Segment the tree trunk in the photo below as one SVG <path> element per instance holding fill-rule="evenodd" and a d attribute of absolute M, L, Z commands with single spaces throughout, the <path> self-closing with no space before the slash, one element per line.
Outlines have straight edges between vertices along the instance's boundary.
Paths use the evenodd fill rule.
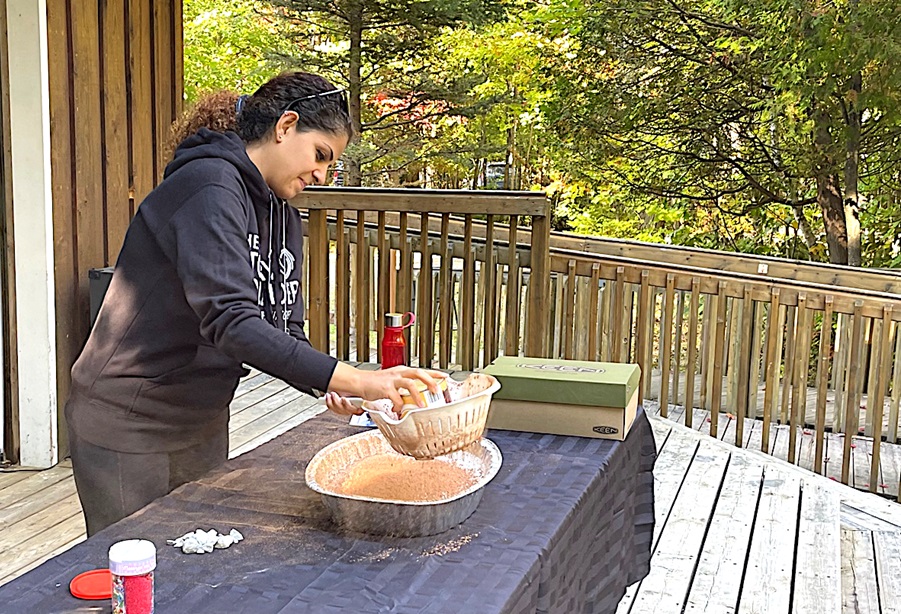
<path fill-rule="evenodd" d="M 861 229 L 859 215 L 859 196 L 858 192 L 861 121 L 860 112 L 856 101 L 862 87 L 862 73 L 858 72 L 852 76 L 849 89 L 853 100 L 848 104 L 846 152 L 844 172 L 844 214 L 846 226 L 847 238 L 848 264 L 852 266 L 861 266 L 862 261 L 861 246 Z"/>
<path fill-rule="evenodd" d="M 360 140 L 362 133 L 361 106 L 361 70 L 363 19 L 363 6 L 358 0 L 349 3 L 349 11 L 348 20 L 350 44 L 349 55 L 349 72 L 348 76 L 349 90 L 349 110 L 356 141 Z M 352 153 L 348 156 L 347 165 L 347 176 L 345 186 L 362 186 L 362 171 L 359 154 Z"/>
<path fill-rule="evenodd" d="M 830 261 L 836 264 L 848 264 L 848 250 L 845 214 L 834 155 L 832 149 L 833 143 L 829 123 L 829 116 L 821 111 L 817 111 L 814 118 L 816 123 L 815 148 L 818 161 L 814 171 L 817 185 L 817 201 L 823 216 Z"/>

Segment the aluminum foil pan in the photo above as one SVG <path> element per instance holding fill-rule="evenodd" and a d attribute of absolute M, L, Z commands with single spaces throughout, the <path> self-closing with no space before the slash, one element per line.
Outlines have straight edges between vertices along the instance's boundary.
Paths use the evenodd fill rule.
<path fill-rule="evenodd" d="M 451 462 L 475 473 L 478 477 L 475 483 L 464 491 L 440 500 L 420 502 L 375 499 L 366 497 L 351 496 L 331 490 L 327 485 L 335 483 L 334 477 L 358 460 L 377 454 L 397 455 L 379 431 L 373 430 L 345 438 L 326 446 L 315 455 L 306 468 L 305 478 L 309 487 L 320 494 L 335 523 L 347 530 L 372 534 L 405 537 L 427 536 L 443 532 L 462 522 L 474 512 L 480 502 L 484 487 L 498 472 L 502 463 L 502 455 L 494 443 L 484 438 L 463 449 L 442 457 L 442 461 Z"/>

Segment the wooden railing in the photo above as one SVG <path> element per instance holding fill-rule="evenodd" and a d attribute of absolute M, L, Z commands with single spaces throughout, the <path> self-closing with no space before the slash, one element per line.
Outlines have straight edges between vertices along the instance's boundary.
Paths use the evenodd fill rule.
<path fill-rule="evenodd" d="M 709 433 L 718 436 L 720 411 L 735 413 L 735 444 L 744 442 L 744 417 L 762 418 L 761 450 L 769 453 L 772 424 L 789 424 L 788 461 L 796 462 L 798 437 L 804 427 L 815 431 L 814 471 L 823 472 L 825 431 L 858 434 L 861 400 L 867 401 L 863 432 L 873 438 L 870 490 L 877 490 L 881 440 L 897 441 L 901 390 L 901 296 L 891 291 L 901 286 L 896 275 L 826 266 L 818 277 L 816 265 L 767 260 L 765 269 L 754 257 L 722 256 L 635 244 L 631 254 L 624 243 L 549 232 L 549 208 L 543 194 L 405 190 L 318 189 L 306 191 L 291 204 L 309 211 L 308 282 L 310 337 L 315 346 L 343 358 L 369 362 L 385 311 L 414 311 L 417 318 L 410 342 L 411 363 L 471 369 L 485 365 L 500 353 L 639 363 L 643 372 L 642 395 L 659 400 L 661 414 L 667 417 L 671 405 L 709 409 Z M 849 483 L 852 437 L 843 438 L 841 481 Z M 685 411 L 685 422 L 691 427 L 692 411 Z"/>
<path fill-rule="evenodd" d="M 453 363 L 467 370 L 490 362 L 501 350 L 499 330 L 505 330 L 503 352 L 545 357 L 547 350 L 550 208 L 544 194 L 523 192 L 462 192 L 383 189 L 326 189 L 305 191 L 292 204 L 309 211 L 308 246 L 310 341 L 320 350 L 331 352 L 329 323 L 335 322 L 335 354 L 349 359 L 353 328 L 357 361 L 369 360 L 372 331 L 383 334 L 382 314 L 393 311 L 416 312 L 415 343 L 411 349 L 414 363 L 445 367 Z M 463 235 L 450 237 L 451 215 L 462 217 Z M 473 217 L 485 217 L 485 236 L 473 238 Z M 495 217 L 509 219 L 505 239 L 496 230 Z M 524 306 L 520 295 L 524 285 L 529 293 Z M 457 307 L 458 322 L 454 320 L 453 306 Z M 334 260 L 328 257 L 334 244 Z M 348 211 L 356 213 L 347 220 Z"/>

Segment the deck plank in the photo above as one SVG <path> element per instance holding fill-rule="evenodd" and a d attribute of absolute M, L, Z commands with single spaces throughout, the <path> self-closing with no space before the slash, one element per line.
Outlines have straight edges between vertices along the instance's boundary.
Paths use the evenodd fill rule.
<path fill-rule="evenodd" d="M 46 486 L 30 495 L 0 509 L 0 536 L 13 525 L 21 521 L 45 508 L 55 504 L 75 491 L 75 483 L 70 470 L 68 476 L 57 482 Z"/>
<path fill-rule="evenodd" d="M 877 582 L 879 589 L 879 600 L 882 610 L 882 614 L 901 614 L 901 532 L 895 532 L 873 532 L 873 539 Z"/>
<path fill-rule="evenodd" d="M 234 395 L 234 400 L 253 390 L 275 379 L 270 375 L 261 372 L 257 372 L 240 380 Z"/>
<path fill-rule="evenodd" d="M 67 478 L 72 472 L 71 467 L 58 464 L 52 468 L 32 474 L 27 478 L 0 490 L 0 509 L 4 509 L 25 497 L 33 495 L 37 493 L 44 488 Z"/>
<path fill-rule="evenodd" d="M 230 406 L 230 411 L 232 419 L 248 408 L 277 396 L 288 391 L 292 391 L 298 394 L 303 394 L 292 388 L 280 380 L 273 379 L 233 400 Z"/>
<path fill-rule="evenodd" d="M 30 564 L 48 558 L 48 538 L 52 537 L 53 544 L 65 544 L 77 539 L 84 534 L 84 526 L 83 517 L 80 510 L 74 514 L 64 517 L 57 515 L 54 523 L 41 532 L 32 535 L 4 552 L 4 565 L 0 579 L 0 585 L 19 575 L 20 570 Z"/>
<path fill-rule="evenodd" d="M 701 443 L 696 452 L 658 540 L 654 553 L 650 572 L 641 583 L 631 613 L 679 614 L 682 610 L 695 565 L 702 548 L 707 527 L 717 503 L 717 497 L 731 456 L 726 449 Z"/>
<path fill-rule="evenodd" d="M 734 613 L 738 602 L 744 565 L 751 538 L 753 511 L 757 507 L 765 464 L 744 454 L 733 454 L 727 472 L 687 599 L 685 613 L 697 614 L 708 612 Z"/>
<path fill-rule="evenodd" d="M 879 614 L 878 589 L 872 532 L 848 529 L 841 529 L 842 562 L 841 566 L 842 604 L 843 614 Z"/>
<path fill-rule="evenodd" d="M 754 525 L 746 570 L 739 602 L 739 611 L 743 614 L 775 614 L 788 613 L 791 600 L 790 590 L 794 559 L 794 547 L 796 532 L 796 524 L 785 519 L 796 519 L 798 515 L 801 479 L 797 475 L 773 466 L 766 466 L 761 495 Z"/>
<path fill-rule="evenodd" d="M 16 469 L 0 470 L 0 495 L 2 495 L 2 490 L 27 478 L 32 475 L 33 475 L 42 470 L 37 470 L 14 468 Z"/>
<path fill-rule="evenodd" d="M 819 487 L 811 480 L 802 483 L 800 516 L 798 528 L 792 613 L 797 614 L 838 614 L 841 610 L 841 568 L 840 499 L 838 494 Z"/>
<path fill-rule="evenodd" d="M 279 394 L 272 395 L 250 406 L 232 414 L 230 418 L 229 428 L 231 435 L 266 416 L 270 413 L 278 410 L 288 404 L 299 400 L 312 398 L 292 388 L 290 388 Z"/>
<path fill-rule="evenodd" d="M 66 518 L 77 515 L 81 517 L 81 507 L 73 483 L 70 492 L 62 499 L 35 512 L 31 515 L 13 524 L 3 526 L 0 530 L 0 552 L 10 552 L 19 544 L 55 525 L 62 518 Z"/>
<path fill-rule="evenodd" d="M 254 420 L 230 432 L 229 439 L 229 449 L 235 451 L 230 453 L 230 458 L 239 454 L 238 450 L 247 451 L 249 443 L 255 440 L 260 442 L 269 440 L 291 428 L 290 426 L 285 426 L 294 418 L 299 416 L 304 418 L 291 425 L 294 426 L 325 410 L 325 407 L 312 397 L 300 394 L 300 396 L 292 398 L 276 407 Z"/>

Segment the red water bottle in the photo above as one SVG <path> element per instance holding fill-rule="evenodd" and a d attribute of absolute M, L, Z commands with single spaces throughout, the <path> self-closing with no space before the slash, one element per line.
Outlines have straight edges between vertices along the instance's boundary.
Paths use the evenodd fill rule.
<path fill-rule="evenodd" d="M 386 369 L 394 366 L 406 364 L 406 345 L 403 330 L 412 325 L 415 321 L 415 316 L 411 311 L 405 314 L 395 313 L 385 313 L 385 326 L 383 338 L 381 342 L 381 353 L 382 357 L 381 368 Z M 402 323 L 405 316 L 410 316 L 410 320 L 405 324 Z"/>

